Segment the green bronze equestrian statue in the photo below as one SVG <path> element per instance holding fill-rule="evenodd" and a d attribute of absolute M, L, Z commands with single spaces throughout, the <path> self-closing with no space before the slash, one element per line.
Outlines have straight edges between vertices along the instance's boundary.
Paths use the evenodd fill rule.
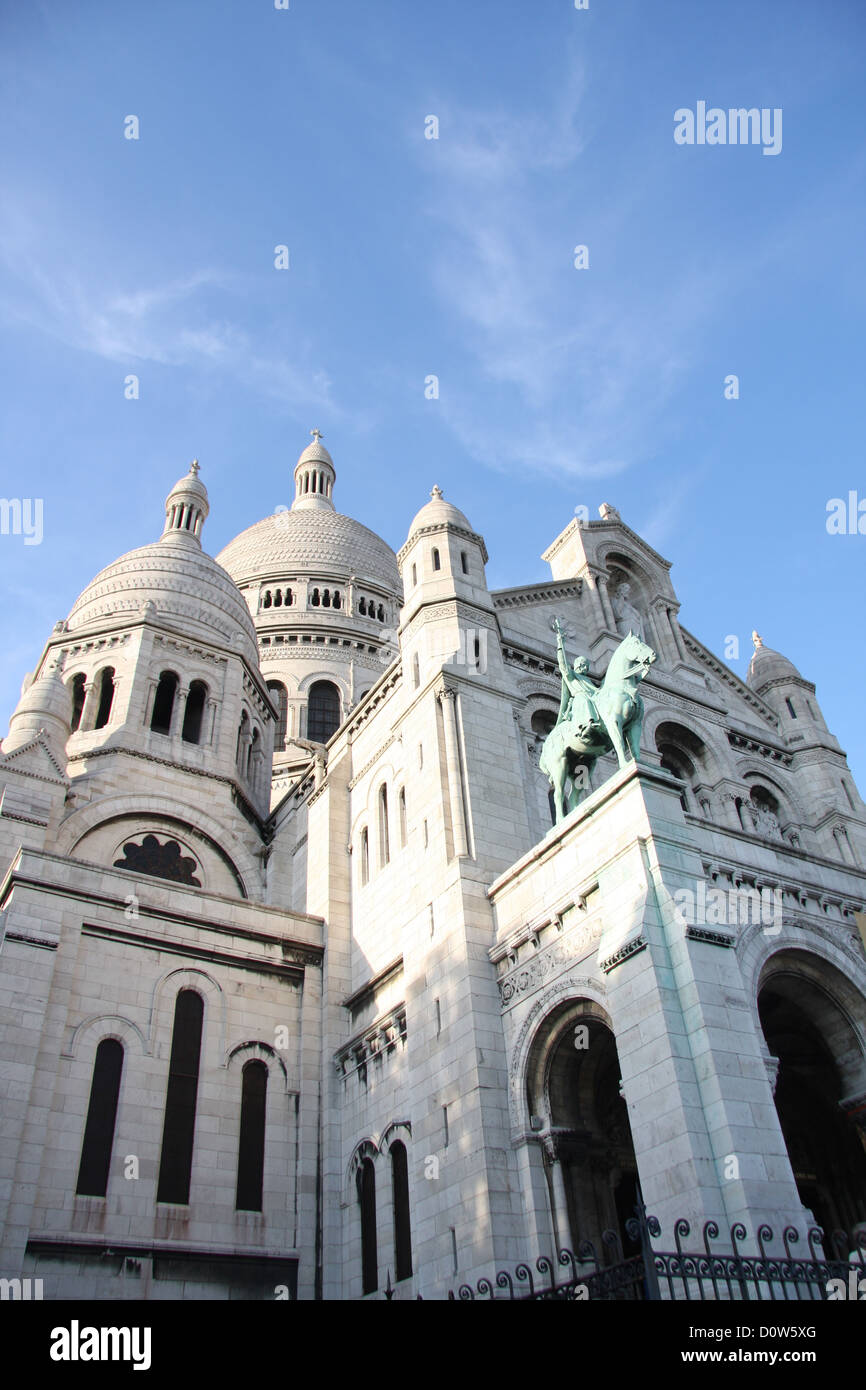
<path fill-rule="evenodd" d="M 601 687 L 597 687 L 587 674 L 588 662 L 581 656 L 570 666 L 565 655 L 562 629 L 558 618 L 552 624 L 557 635 L 557 659 L 562 678 L 562 693 L 558 721 L 543 743 L 539 765 L 548 776 L 553 787 L 557 824 L 578 804 L 578 767 L 585 768 L 586 784 L 597 758 L 612 748 L 621 767 L 638 758 L 644 705 L 637 688 L 656 659 L 656 653 L 631 631 L 612 655 Z M 573 781 L 567 794 L 566 781 Z"/>

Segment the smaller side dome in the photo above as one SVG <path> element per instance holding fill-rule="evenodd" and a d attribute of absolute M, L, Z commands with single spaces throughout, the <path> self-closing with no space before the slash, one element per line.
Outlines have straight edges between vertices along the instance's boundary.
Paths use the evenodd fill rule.
<path fill-rule="evenodd" d="M 467 532 L 474 534 L 473 527 L 464 513 L 451 503 L 445 500 L 441 488 L 436 484 L 431 491 L 431 500 L 422 507 L 413 519 L 410 525 L 407 539 L 411 540 L 417 532 L 434 526 L 453 525 Z"/>
<path fill-rule="evenodd" d="M 59 660 L 49 657 L 40 676 L 24 690 L 10 721 L 9 735 L 3 742 L 2 751 L 5 755 L 29 742 L 43 731 L 56 740 L 62 751 L 70 734 L 72 711 L 72 693 L 63 682 Z"/>
<path fill-rule="evenodd" d="M 162 539 L 177 540 L 190 539 L 200 544 L 201 529 L 209 513 L 209 503 L 207 489 L 199 477 L 199 461 L 194 459 L 187 474 L 174 485 L 166 499 L 165 506 L 166 519 Z"/>
<path fill-rule="evenodd" d="M 765 645 L 762 638 L 757 632 L 753 632 L 752 637 L 755 648 L 747 673 L 747 684 L 759 693 L 775 681 L 784 680 L 803 682 L 802 675 L 789 659 L 777 651 Z"/>

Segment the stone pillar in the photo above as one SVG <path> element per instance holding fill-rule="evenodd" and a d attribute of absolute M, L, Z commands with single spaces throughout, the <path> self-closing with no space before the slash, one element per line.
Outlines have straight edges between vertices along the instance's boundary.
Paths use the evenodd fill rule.
<path fill-rule="evenodd" d="M 442 706 L 446 757 L 446 764 L 453 843 L 454 858 L 464 857 L 468 852 L 468 843 L 461 770 L 459 754 L 456 713 L 457 693 L 455 689 L 447 687 L 437 693 Z"/>
<path fill-rule="evenodd" d="M 607 628 L 608 621 L 601 595 L 599 583 L 601 572 L 587 565 L 579 576 L 584 582 L 585 587 L 590 596 L 590 603 L 592 610 L 592 625 L 601 628 Z"/>
<path fill-rule="evenodd" d="M 77 732 L 91 731 L 94 727 L 99 704 L 100 692 L 99 686 L 96 681 L 91 679 L 85 682 L 84 688 L 85 694 L 81 717 Z"/>
<path fill-rule="evenodd" d="M 544 1137 L 543 1143 L 550 1179 L 553 1221 L 558 1250 L 564 1248 L 574 1251 L 568 1211 L 567 1194 L 563 1166 L 554 1137 L 549 1134 Z"/>
<path fill-rule="evenodd" d="M 597 588 L 607 630 L 614 633 L 618 632 L 616 620 L 612 607 L 608 590 L 609 576 L 605 573 L 600 573 L 597 577 Z"/>
<path fill-rule="evenodd" d="M 675 645 L 678 651 L 680 660 L 686 664 L 688 656 L 679 626 L 676 614 L 671 608 L 667 608 L 667 614 L 668 624 L 674 640 Z"/>

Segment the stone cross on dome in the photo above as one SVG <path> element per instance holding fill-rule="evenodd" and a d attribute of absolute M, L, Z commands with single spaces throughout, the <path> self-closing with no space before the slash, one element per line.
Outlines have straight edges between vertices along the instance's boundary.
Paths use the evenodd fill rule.
<path fill-rule="evenodd" d="M 317 444 L 322 437 L 323 439 L 323 434 L 318 428 L 314 428 L 309 432 Z"/>
<path fill-rule="evenodd" d="M 432 489 L 430 495 L 432 500 L 437 500 L 443 497 L 443 491 L 437 483 Z"/>

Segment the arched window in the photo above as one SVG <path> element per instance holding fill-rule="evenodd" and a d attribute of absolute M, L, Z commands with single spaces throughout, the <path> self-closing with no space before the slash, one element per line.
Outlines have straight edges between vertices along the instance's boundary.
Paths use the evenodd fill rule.
<path fill-rule="evenodd" d="M 378 606 L 377 617 L 379 622 L 385 622 L 385 617 L 384 608 L 381 604 Z"/>
<path fill-rule="evenodd" d="M 278 715 L 274 738 L 274 751 L 284 750 L 286 744 L 288 716 L 288 697 L 286 688 L 282 683 L 275 681 L 270 681 L 267 687 L 272 697 L 273 702 L 277 708 Z"/>
<path fill-rule="evenodd" d="M 113 703 L 114 689 L 114 667 L 105 667 L 98 676 L 99 702 L 94 726 L 97 730 L 108 724 Z"/>
<path fill-rule="evenodd" d="M 259 1060 L 252 1060 L 243 1067 L 236 1198 L 236 1210 L 262 1211 L 265 1141 L 266 1099 L 268 1072 L 266 1064 Z"/>
<path fill-rule="evenodd" d="M 76 1188 L 76 1194 L 101 1197 L 106 1195 L 114 1136 L 124 1052 L 120 1042 L 109 1038 L 101 1041 L 96 1049 L 89 1102 Z"/>
<path fill-rule="evenodd" d="M 249 746 L 251 739 L 250 721 L 247 711 L 243 709 L 238 732 L 236 751 L 236 761 L 239 772 L 245 773 L 248 762 L 249 752 Z"/>
<path fill-rule="evenodd" d="M 378 1257 L 377 1252 L 375 1170 L 371 1158 L 364 1158 L 359 1165 L 356 1179 L 361 1225 L 362 1289 L 364 1295 L 378 1290 Z"/>
<path fill-rule="evenodd" d="M 378 796 L 379 855 L 379 866 L 384 867 L 390 861 L 390 848 L 388 814 L 388 802 L 387 787 L 384 783 L 380 788 Z"/>
<path fill-rule="evenodd" d="M 314 588 L 310 599 L 311 605 L 316 607 L 320 606 L 320 594 L 318 588 Z"/>
<path fill-rule="evenodd" d="M 322 597 L 322 606 L 329 609 L 331 605 L 331 599 L 330 590 L 324 589 Z"/>
<path fill-rule="evenodd" d="M 282 591 L 276 590 L 274 594 L 274 606 L 280 608 L 283 604 L 283 598 Z"/>
<path fill-rule="evenodd" d="M 358 608 L 359 615 L 366 616 L 367 612 L 367 608 L 366 599 L 362 596 L 359 601 Z"/>
<path fill-rule="evenodd" d="M 361 832 L 360 847 L 360 867 L 361 885 L 364 886 L 369 882 L 370 871 L 369 858 L 369 835 L 368 828 L 364 827 Z"/>
<path fill-rule="evenodd" d="M 252 786 L 257 789 L 258 785 L 261 762 L 263 756 L 261 736 L 258 728 L 254 728 L 252 733 L 247 764 L 247 773 Z"/>
<path fill-rule="evenodd" d="M 208 686 L 200 680 L 194 680 L 190 686 L 186 702 L 182 731 L 182 740 L 192 744 L 197 744 L 201 742 L 204 715 L 208 694 Z"/>
<path fill-rule="evenodd" d="M 262 607 L 265 609 L 270 608 L 272 604 L 272 594 L 270 590 L 264 592 L 262 603 Z"/>
<path fill-rule="evenodd" d="M 80 725 L 86 694 L 85 688 L 86 678 L 83 673 L 78 673 L 72 679 L 72 701 L 71 732 L 77 731 Z"/>
<path fill-rule="evenodd" d="M 289 588 L 285 590 L 284 602 L 286 606 L 292 606 L 294 601 L 293 589 Z"/>
<path fill-rule="evenodd" d="M 157 1194 L 157 1202 L 188 1204 L 189 1198 L 204 1005 L 202 997 L 195 990 L 186 989 L 179 992 L 176 1000 Z"/>
<path fill-rule="evenodd" d="M 407 824 L 407 817 L 406 794 L 405 788 L 401 788 L 398 801 L 399 813 L 400 837 L 401 847 L 406 847 L 408 835 Z"/>
<path fill-rule="evenodd" d="M 441 562 L 439 549 L 434 547 L 432 551 L 432 562 L 434 571 L 439 571 L 441 568 Z"/>
<path fill-rule="evenodd" d="M 310 688 L 308 700 L 307 737 L 312 742 L 327 743 L 340 725 L 340 699 L 338 690 L 331 681 L 316 681 Z"/>
<path fill-rule="evenodd" d="M 175 699 L 179 680 L 176 673 L 169 671 L 163 671 L 160 676 L 154 700 L 150 726 L 151 730 L 166 735 L 170 733 Z"/>
<path fill-rule="evenodd" d="M 395 1277 L 398 1282 L 412 1276 L 412 1258 L 408 1166 L 406 1148 L 402 1142 L 396 1141 L 391 1147 L 390 1151 L 392 1174 L 392 1188 L 395 1256 Z"/>
<path fill-rule="evenodd" d="M 341 609 L 341 596 L 340 591 L 334 589 L 332 597 L 332 605 L 334 609 Z"/>
<path fill-rule="evenodd" d="M 535 711 L 531 718 L 531 725 L 532 731 L 541 737 L 546 737 L 552 730 L 556 722 L 556 715 L 552 710 L 544 709 Z"/>

